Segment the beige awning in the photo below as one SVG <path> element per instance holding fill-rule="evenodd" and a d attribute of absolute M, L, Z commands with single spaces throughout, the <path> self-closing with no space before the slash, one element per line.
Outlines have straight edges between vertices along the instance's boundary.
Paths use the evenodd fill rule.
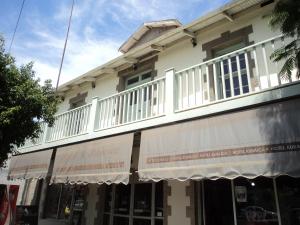
<path fill-rule="evenodd" d="M 129 134 L 123 135 L 72 145 L 57 149 L 54 165 L 51 181 L 53 183 L 100 183 L 98 184 L 105 183 L 109 184 L 112 183 L 122 183 L 127 184 L 129 180 L 132 148 L 133 142 L 133 133 Z"/>
<path fill-rule="evenodd" d="M 53 150 L 45 150 L 47 151 L 34 152 L 26 154 L 19 155 L 13 156 L 10 160 L 9 165 L 8 178 L 11 179 L 23 179 L 21 178 L 28 179 L 33 178 L 40 179 L 45 178 L 47 175 L 50 162 Z"/>
<path fill-rule="evenodd" d="M 139 175 L 141 180 L 148 180 L 175 179 L 179 180 L 209 178 L 216 179 L 221 177 L 232 178 L 239 176 L 244 176 L 250 178 L 262 175 L 267 176 L 276 176 L 282 174 L 287 174 L 293 176 L 300 176 L 300 99 L 277 103 L 238 112 L 191 121 L 159 128 L 142 131 L 139 164 Z"/>

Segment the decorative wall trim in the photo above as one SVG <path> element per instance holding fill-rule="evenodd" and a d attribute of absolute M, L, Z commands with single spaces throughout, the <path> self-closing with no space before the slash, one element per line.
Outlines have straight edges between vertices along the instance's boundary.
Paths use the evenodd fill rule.
<path fill-rule="evenodd" d="M 82 105 L 85 105 L 86 103 L 86 101 L 85 100 L 88 94 L 88 92 L 84 92 L 86 93 L 78 93 L 77 96 L 74 97 L 69 100 L 70 109 L 74 108 L 73 105 L 79 102 L 83 102 Z"/>

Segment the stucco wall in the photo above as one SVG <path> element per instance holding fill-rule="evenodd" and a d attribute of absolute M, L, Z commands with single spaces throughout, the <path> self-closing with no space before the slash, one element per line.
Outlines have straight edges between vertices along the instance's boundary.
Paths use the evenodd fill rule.
<path fill-rule="evenodd" d="M 168 181 L 168 185 L 170 188 L 171 192 L 167 199 L 167 205 L 169 206 L 170 210 L 170 214 L 167 219 L 168 221 L 168 225 L 191 225 L 191 218 L 187 218 L 187 207 L 189 207 L 191 203 L 190 201 L 190 197 L 186 195 L 186 190 L 189 185 L 190 185 L 190 181 L 185 182 L 181 182 L 174 180 L 170 181 Z"/>
<path fill-rule="evenodd" d="M 70 107 L 69 100 L 72 98 L 77 96 L 78 95 L 76 94 L 88 92 L 86 99 L 85 98 L 86 103 L 91 103 L 93 97 L 99 97 L 100 99 L 111 95 L 116 93 L 116 87 L 119 81 L 119 80 L 116 74 L 112 74 L 108 75 L 104 75 L 104 76 L 97 79 L 95 83 L 97 85 L 93 89 L 91 83 L 86 83 L 78 88 L 75 89 L 67 92 L 65 97 L 63 101 L 59 104 L 59 106 L 57 114 L 64 112 L 70 109 Z"/>
<path fill-rule="evenodd" d="M 273 4 L 261 8 L 248 10 L 240 15 L 232 22 L 224 20 L 223 22 L 213 26 L 212 28 L 204 30 L 198 34 L 197 39 L 197 46 L 195 47 L 192 46 L 190 39 L 181 42 L 167 49 L 159 54 L 158 59 L 155 67 L 158 72 L 158 77 L 164 76 L 167 69 L 172 68 L 176 70 L 181 70 L 194 65 L 202 62 L 206 57 L 206 52 L 202 51 L 202 46 L 203 44 L 220 37 L 222 33 L 229 31 L 232 32 L 240 29 L 247 26 L 252 25 L 253 33 L 249 35 L 249 41 L 256 43 L 267 39 L 280 34 L 280 31 L 274 32 L 268 25 L 268 19 L 262 18 L 263 16 L 268 14 L 272 8 Z"/>

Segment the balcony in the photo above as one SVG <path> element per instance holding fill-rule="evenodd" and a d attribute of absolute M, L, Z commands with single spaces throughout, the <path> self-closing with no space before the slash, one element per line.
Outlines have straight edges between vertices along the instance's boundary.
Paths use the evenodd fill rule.
<path fill-rule="evenodd" d="M 28 141 L 18 151 L 24 152 L 53 147 L 70 143 L 132 131 L 207 115 L 232 110 L 279 99 L 300 95 L 300 84 L 296 78 L 284 79 L 278 76 L 278 72 L 282 66 L 282 62 L 274 63 L 269 58 L 270 54 L 284 43 L 284 37 L 278 36 L 212 59 L 179 71 L 173 69 L 167 70 L 164 77 L 102 99 L 95 97 L 91 103 L 58 115 L 52 128 L 43 123 L 41 136 L 36 140 Z"/>

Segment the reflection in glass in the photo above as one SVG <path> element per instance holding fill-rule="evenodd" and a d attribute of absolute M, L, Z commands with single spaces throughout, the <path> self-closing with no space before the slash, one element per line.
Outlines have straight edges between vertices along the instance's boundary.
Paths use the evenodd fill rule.
<path fill-rule="evenodd" d="M 108 214 L 104 214 L 103 219 L 103 225 L 109 225 L 110 221 L 110 215 Z"/>
<path fill-rule="evenodd" d="M 133 225 L 151 225 L 151 220 L 149 219 L 133 219 Z"/>
<path fill-rule="evenodd" d="M 275 195 L 273 187 L 273 183 L 272 179 L 263 177 L 259 177 L 254 179 L 238 178 L 234 180 L 234 188 L 236 205 L 237 215 L 237 225 L 277 225 L 278 223 L 277 213 L 275 199 Z"/>
<path fill-rule="evenodd" d="M 127 217 L 122 217 L 114 216 L 113 221 L 113 225 L 129 225 L 129 218 Z"/>
<path fill-rule="evenodd" d="M 286 176 L 282 176 L 276 179 L 278 196 L 280 209 L 282 224 L 285 225 L 300 225 L 300 179 L 298 179 Z"/>
<path fill-rule="evenodd" d="M 105 188 L 105 196 L 104 211 L 106 212 L 110 212 L 111 207 L 112 193 L 112 185 L 106 185 Z"/>
<path fill-rule="evenodd" d="M 156 219 L 155 221 L 155 225 L 163 225 L 163 220 L 161 219 Z"/>
<path fill-rule="evenodd" d="M 57 217 L 59 200 L 61 192 L 62 186 L 61 184 L 53 184 L 48 187 L 46 200 L 47 204 L 45 206 L 45 214 L 46 218 L 55 218 Z"/>
<path fill-rule="evenodd" d="M 155 194 L 155 217 L 163 217 L 163 197 L 164 199 L 163 192 L 163 181 L 159 181 L 161 182 L 156 183 L 155 189 L 156 187 Z"/>
<path fill-rule="evenodd" d="M 205 201 L 206 225 L 234 225 L 234 222 L 232 198 L 231 184 L 230 180 L 224 179 L 219 179 L 215 181 L 209 180 L 205 180 L 204 183 Z"/>
<path fill-rule="evenodd" d="M 130 206 L 131 184 L 127 185 L 121 184 L 116 186 L 115 195 L 115 206 L 114 213 L 117 214 L 122 214 L 127 215 L 129 214 Z"/>
<path fill-rule="evenodd" d="M 150 183 L 144 183 L 142 184 L 137 184 L 135 185 L 134 202 L 134 215 L 143 216 L 151 216 L 151 200 L 152 188 L 152 184 Z"/>

